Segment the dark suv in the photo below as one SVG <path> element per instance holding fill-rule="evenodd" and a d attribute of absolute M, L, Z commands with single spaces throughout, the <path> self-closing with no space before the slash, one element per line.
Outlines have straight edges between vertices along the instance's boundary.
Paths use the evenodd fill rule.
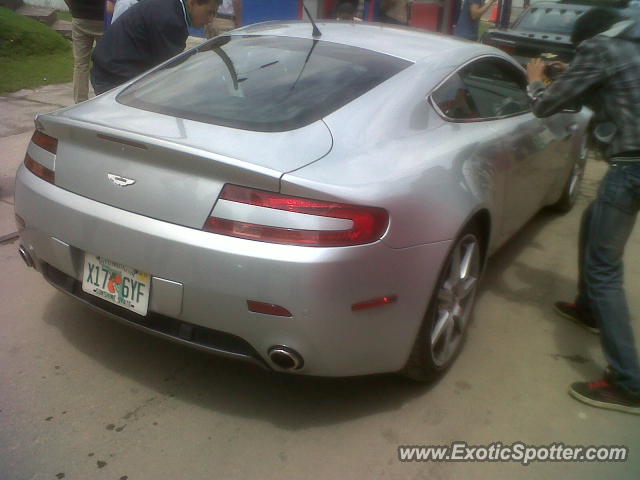
<path fill-rule="evenodd" d="M 494 46 L 510 54 L 520 63 L 524 65 L 532 58 L 537 57 L 544 53 L 555 53 L 560 61 L 569 62 L 575 54 L 575 48 L 571 43 L 570 38 L 576 19 L 581 15 L 594 6 L 603 6 L 602 2 L 584 0 L 584 4 L 561 2 L 551 2 L 545 1 L 536 3 L 521 13 L 509 29 L 491 29 L 486 32 L 481 41 L 486 44 Z M 619 10 L 624 17 L 635 18 L 640 18 L 640 8 L 633 3 L 628 7 Z M 608 5 L 615 6 L 615 2 Z"/>

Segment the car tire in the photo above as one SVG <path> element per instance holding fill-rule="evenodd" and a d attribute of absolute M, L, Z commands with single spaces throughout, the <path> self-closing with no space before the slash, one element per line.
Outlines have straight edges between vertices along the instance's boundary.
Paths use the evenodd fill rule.
<path fill-rule="evenodd" d="M 402 374 L 413 380 L 425 382 L 434 380 L 449 368 L 454 362 L 462 347 L 470 320 L 483 263 L 483 245 L 478 228 L 474 225 L 465 229 L 453 245 L 445 262 L 411 353 Z"/>
<path fill-rule="evenodd" d="M 563 214 L 569 212 L 575 204 L 578 196 L 584 173 L 589 152 L 586 136 L 582 141 L 579 153 L 575 161 L 560 198 L 560 199 L 549 207 L 556 212 Z"/>

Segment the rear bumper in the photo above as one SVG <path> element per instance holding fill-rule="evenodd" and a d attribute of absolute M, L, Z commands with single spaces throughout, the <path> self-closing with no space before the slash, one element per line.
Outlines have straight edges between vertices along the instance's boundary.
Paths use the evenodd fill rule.
<path fill-rule="evenodd" d="M 344 376 L 397 371 L 403 367 L 412 347 L 443 261 L 451 244 L 447 241 L 405 249 L 392 249 L 381 242 L 349 248 L 314 248 L 267 244 L 217 235 L 160 221 L 111 207 L 66 191 L 43 181 L 21 167 L 17 174 L 15 199 L 16 213 L 25 220 L 26 226 L 20 233 L 22 245 L 31 256 L 37 269 L 52 283 L 67 293 L 118 319 L 153 333 L 217 353 L 274 368 L 266 353 L 276 344 L 296 350 L 304 358 L 304 367 L 296 372 L 309 375 Z M 148 316 L 143 317 L 84 293 L 81 288 L 84 252 L 91 252 L 153 275 Z M 279 305 L 291 311 L 291 318 L 250 312 L 247 307 L 248 300 Z M 387 295 L 398 295 L 397 303 L 355 312 L 350 309 L 353 304 Z"/>
<path fill-rule="evenodd" d="M 194 325 L 154 312 L 149 312 L 147 316 L 142 316 L 95 296 L 89 294 L 83 291 L 81 282 L 45 262 L 40 262 L 39 268 L 44 277 L 49 283 L 63 292 L 79 300 L 95 310 L 110 317 L 151 334 L 184 344 L 218 355 L 255 364 L 266 369 L 270 368 L 248 342 L 233 335 Z"/>

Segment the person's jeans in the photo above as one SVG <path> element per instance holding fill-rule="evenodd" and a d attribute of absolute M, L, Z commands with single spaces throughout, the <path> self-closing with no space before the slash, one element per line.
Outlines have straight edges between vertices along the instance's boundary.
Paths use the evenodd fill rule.
<path fill-rule="evenodd" d="M 580 269 L 579 292 L 576 303 L 580 309 L 589 314 L 596 320 L 601 332 L 601 340 L 605 355 L 612 372 L 611 380 L 614 384 L 633 396 L 640 398 L 640 367 L 631 324 L 629 310 L 623 287 L 623 257 L 625 246 L 633 229 L 640 206 L 640 162 L 615 163 L 613 158 L 612 163 L 600 186 L 597 197 L 584 213 L 581 226 L 579 260 Z"/>

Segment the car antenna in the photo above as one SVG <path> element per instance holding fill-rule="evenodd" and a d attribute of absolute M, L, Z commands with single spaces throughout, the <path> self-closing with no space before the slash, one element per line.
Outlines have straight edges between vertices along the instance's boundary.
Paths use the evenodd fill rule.
<path fill-rule="evenodd" d="M 306 6 L 303 0 L 302 4 L 305 11 L 307 15 L 313 26 L 313 31 L 312 35 L 315 39 L 315 37 L 319 37 L 322 35 L 315 22 Z"/>

